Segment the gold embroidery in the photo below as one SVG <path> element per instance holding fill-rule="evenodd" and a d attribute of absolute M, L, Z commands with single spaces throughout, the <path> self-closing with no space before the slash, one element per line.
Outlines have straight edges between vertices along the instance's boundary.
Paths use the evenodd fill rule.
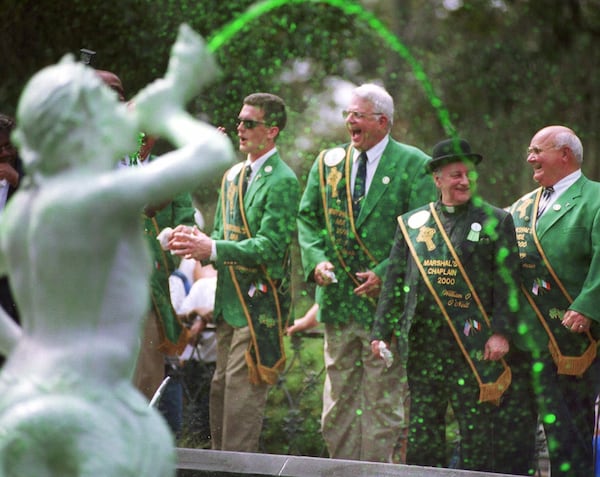
<path fill-rule="evenodd" d="M 237 193 L 236 187 L 234 184 L 230 184 L 227 191 L 227 200 L 228 206 L 229 208 L 228 213 L 230 217 L 234 217 L 233 216 L 235 212 L 235 206 L 236 204 L 235 199 L 236 191 Z"/>
<path fill-rule="evenodd" d="M 338 184 L 342 177 L 342 173 L 338 169 L 332 168 L 329 173 L 327 179 L 327 184 L 331 186 L 332 190 L 331 195 L 332 198 L 338 198 Z"/>
<path fill-rule="evenodd" d="M 424 242 L 426 245 L 428 251 L 433 251 L 436 247 L 432 239 L 433 236 L 436 232 L 434 228 L 423 226 L 419 229 L 419 233 L 416 239 L 417 242 Z"/>
<path fill-rule="evenodd" d="M 516 210 L 519 212 L 519 218 L 524 218 L 526 214 L 527 210 L 526 210 L 530 205 L 533 201 L 533 199 L 532 198 L 528 198 L 524 200 L 519 205 Z"/>

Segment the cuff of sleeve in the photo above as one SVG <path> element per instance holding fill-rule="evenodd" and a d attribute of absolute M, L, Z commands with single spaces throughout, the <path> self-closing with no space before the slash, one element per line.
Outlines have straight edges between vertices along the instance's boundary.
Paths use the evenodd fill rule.
<path fill-rule="evenodd" d="M 216 261 L 217 257 L 217 249 L 216 242 L 214 239 L 211 244 L 211 252 L 210 259 L 212 262 Z"/>

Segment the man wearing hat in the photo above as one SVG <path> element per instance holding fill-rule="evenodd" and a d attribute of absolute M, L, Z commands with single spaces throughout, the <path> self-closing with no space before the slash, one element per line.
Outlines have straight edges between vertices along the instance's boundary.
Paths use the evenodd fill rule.
<path fill-rule="evenodd" d="M 371 344 L 373 353 L 380 357 L 381 340 L 389 347 L 392 336 L 398 337 L 397 359 L 406 364 L 411 400 L 407 464 L 448 467 L 445 417 L 449 403 L 459 426 L 461 442 L 458 467 L 462 469 L 527 474 L 529 461 L 524 459 L 523 469 L 514 469 L 510 461 L 499 463 L 495 456 L 507 446 L 513 448 L 522 447 L 520 442 L 496 443 L 494 426 L 500 400 L 511 383 L 511 371 L 504 358 L 509 350 L 509 336 L 512 331 L 518 301 L 519 259 L 513 222 L 510 214 L 485 202 L 475 194 L 476 166 L 483 156 L 472 152 L 467 141 L 457 138 L 442 141 L 435 146 L 428 168 L 440 193 L 439 200 L 398 217 L 398 227 L 377 309 Z"/>

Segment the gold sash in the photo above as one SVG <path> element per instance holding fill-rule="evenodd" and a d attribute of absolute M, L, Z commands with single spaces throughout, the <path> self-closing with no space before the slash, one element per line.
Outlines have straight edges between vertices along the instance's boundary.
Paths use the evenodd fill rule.
<path fill-rule="evenodd" d="M 541 188 L 535 192 L 522 198 L 511 208 L 516 228 L 524 282 L 521 287 L 524 295 L 530 304 L 548 337 L 548 348 L 557 367 L 558 374 L 575 375 L 582 375 L 595 359 L 597 354 L 597 343 L 588 330 L 585 334 L 577 334 L 565 329 L 561 324 L 562 317 L 573 301 L 571 297 L 547 258 L 536 234 L 537 210 L 542 190 Z M 574 355 L 573 345 L 583 351 L 580 355 Z"/>
<path fill-rule="evenodd" d="M 497 361 L 483 361 L 483 348 L 491 333 L 491 322 L 469 277 L 441 223 L 433 203 L 429 203 L 429 211 L 425 208 L 398 218 L 398 223 L 423 280 L 437 304 L 449 327 L 479 386 L 479 402 L 489 401 L 497 405 L 503 393 L 510 385 L 512 376 L 511 371 L 504 359 Z M 462 336 L 456 328 L 462 329 Z M 476 306 L 472 307 L 473 301 Z"/>
<path fill-rule="evenodd" d="M 240 266 L 228 265 L 229 272 L 248 324 L 251 336 L 251 341 L 246 352 L 245 357 L 249 372 L 249 379 L 252 384 L 276 384 L 280 373 L 284 369 L 286 360 L 283 339 L 282 311 L 278 294 L 278 285 L 271 279 L 264 264 L 256 269 L 252 269 Z M 241 168 L 239 174 L 232 178 L 226 174 L 223 179 L 221 189 L 221 206 L 225 240 L 241 241 L 253 237 L 245 213 L 242 188 L 245 178 L 245 168 Z M 264 279 L 267 289 L 262 293 L 271 295 L 274 302 L 276 313 L 276 324 L 272 323 L 261 314 L 254 316 L 250 311 L 240 281 L 248 282 L 237 276 L 239 272 L 247 277 L 251 275 L 260 280 Z M 268 344 L 278 341 L 278 350 L 270 350 Z M 259 286 L 255 284 L 256 293 L 260 293 Z M 266 346 L 260 347 L 262 341 Z M 276 332 L 277 336 L 272 335 Z"/>
<path fill-rule="evenodd" d="M 364 270 L 353 269 L 352 264 L 360 263 L 365 264 L 362 268 L 371 269 L 379 263 L 372 254 L 361 239 L 356 227 L 354 218 L 351 185 L 352 147 L 348 146 L 346 150 L 340 147 L 321 152 L 319 159 L 319 167 L 320 187 L 326 228 L 336 256 L 343 270 L 357 287 L 361 284 L 353 273 Z"/>

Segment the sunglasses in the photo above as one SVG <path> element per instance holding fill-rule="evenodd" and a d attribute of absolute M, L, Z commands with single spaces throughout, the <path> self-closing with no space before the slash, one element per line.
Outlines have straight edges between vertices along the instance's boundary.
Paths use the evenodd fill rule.
<path fill-rule="evenodd" d="M 266 124 L 266 122 L 265 121 L 261 121 L 248 119 L 244 119 L 238 118 L 236 126 L 238 127 L 241 125 L 243 125 L 245 129 L 253 129 L 259 125 L 260 124 Z"/>

